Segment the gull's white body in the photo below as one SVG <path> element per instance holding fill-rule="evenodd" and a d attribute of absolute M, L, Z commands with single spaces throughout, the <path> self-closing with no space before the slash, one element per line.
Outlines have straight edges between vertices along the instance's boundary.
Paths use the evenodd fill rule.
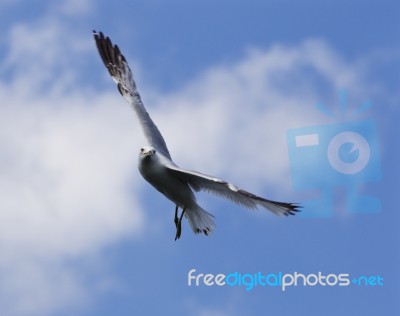
<path fill-rule="evenodd" d="M 179 207 L 186 210 L 186 215 L 189 221 L 190 226 L 194 232 L 202 232 L 206 234 L 211 233 L 215 225 L 212 219 L 213 215 L 205 211 L 197 204 L 195 195 L 187 182 L 182 181 L 171 173 L 168 167 L 174 165 L 171 160 L 158 153 L 152 147 L 142 147 L 139 155 L 138 166 L 140 172 L 144 179 L 150 183 L 156 189 Z"/>
<path fill-rule="evenodd" d="M 194 233 L 203 233 L 207 235 L 215 229 L 214 216 L 201 208 L 197 203 L 194 191 L 204 190 L 220 195 L 246 207 L 254 209 L 260 206 L 278 215 L 294 215 L 298 210 L 299 206 L 291 203 L 277 202 L 263 198 L 241 189 L 232 184 L 218 178 L 197 172 L 179 168 L 172 160 L 165 142 L 157 127 L 148 114 L 142 102 L 130 69 L 125 57 L 121 54 L 118 46 L 112 44 L 111 40 L 100 33 L 94 32 L 94 36 L 99 53 L 112 78 L 116 83 L 121 94 L 133 108 L 140 122 L 149 145 L 141 148 L 139 155 L 138 167 L 142 177 L 177 206 L 185 210 L 185 215 Z"/>
<path fill-rule="evenodd" d="M 188 184 L 181 181 L 177 178 L 168 173 L 168 170 L 165 166 L 169 163 L 166 158 L 159 154 L 149 147 L 143 147 L 144 153 L 139 156 L 139 170 L 142 176 L 160 192 L 182 209 L 185 207 L 192 208 L 196 205 L 195 196 Z"/>

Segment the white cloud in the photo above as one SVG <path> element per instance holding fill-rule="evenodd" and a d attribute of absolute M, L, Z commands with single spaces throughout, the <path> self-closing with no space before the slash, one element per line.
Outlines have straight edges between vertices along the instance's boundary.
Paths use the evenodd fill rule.
<path fill-rule="evenodd" d="M 9 315 L 50 313 L 67 305 L 83 304 L 89 299 L 91 290 L 80 275 L 80 270 L 65 263 L 71 259 L 78 260 L 99 252 L 104 247 L 130 234 L 140 233 L 144 220 L 139 201 L 139 187 L 143 182 L 136 170 L 137 149 L 142 143 L 143 137 L 138 126 L 116 90 L 105 91 L 96 91 L 76 82 L 80 64 L 95 56 L 94 43 L 67 32 L 67 26 L 53 18 L 46 18 L 34 25 L 18 24 L 10 31 L 8 56 L 1 66 L 3 80 L 0 84 L 0 153 L 0 243 L 2 251 L 0 258 L 0 274 L 7 276 L 0 279 L 0 301 L 9 300 L 10 304 L 1 304 L 0 311 Z M 177 163 L 185 167 L 225 177 L 248 189 L 257 189 L 261 195 L 265 186 L 274 191 L 274 198 L 283 198 L 285 188 L 289 188 L 289 175 L 285 134 L 287 128 L 320 123 L 325 119 L 312 108 L 325 93 L 336 93 L 337 88 L 362 89 L 361 80 L 353 66 L 345 62 L 323 41 L 312 40 L 293 47 L 275 46 L 267 51 L 252 50 L 242 61 L 226 67 L 212 67 L 180 90 L 163 96 L 155 92 L 142 96 L 154 105 L 148 110 L 165 136 L 171 152 Z M 324 84 L 329 87 L 328 92 L 314 88 Z M 206 311 L 202 314 L 221 314 L 219 310 Z M 92 46 L 90 57 L 87 53 L 89 42 Z"/>
<path fill-rule="evenodd" d="M 60 268 L 61 278 L 65 271 L 62 264 L 56 263 L 64 259 L 73 258 L 97 252 L 103 247 L 127 235 L 140 232 L 143 220 L 137 196 L 130 194 L 138 189 L 137 182 L 132 180 L 136 172 L 136 147 L 131 136 L 141 132 L 131 127 L 131 119 L 125 109 L 111 106 L 116 99 L 102 95 L 103 99 L 85 100 L 83 96 L 80 102 L 67 98 L 62 102 L 43 99 L 32 103 L 19 104 L 8 100 L 8 104 L 0 108 L 0 122 L 2 129 L 0 136 L 0 146 L 2 154 L 0 161 L 0 210 L 0 242 L 2 246 L 2 259 L 0 259 L 0 269 L 11 270 L 17 276 L 23 275 L 27 266 L 19 266 L 19 262 L 29 262 L 40 279 L 25 279 L 27 283 L 16 283 L 15 287 L 22 286 L 20 295 L 29 294 L 29 288 L 36 295 L 43 295 L 52 304 L 60 299 L 60 295 L 75 293 L 76 291 L 63 292 L 46 271 L 54 265 Z M 79 281 L 68 277 L 69 286 L 79 287 Z M 3 277 L 0 286 L 3 290 L 11 288 Z M 87 102 L 94 102 L 95 106 L 86 106 Z M 74 276 L 74 270 L 68 273 Z"/>
<path fill-rule="evenodd" d="M 1 66 L 5 80 L 0 82 L 0 97 L 2 101 L 0 108 L 0 243 L 1 247 L 0 266 L 0 314 L 15 315 L 43 315 L 67 306 L 79 305 L 91 299 L 89 293 L 96 292 L 82 280 L 81 271 L 67 262 L 93 256 L 106 246 L 126 236 L 139 234 L 144 221 L 137 195 L 133 194 L 138 188 L 138 182 L 131 179 L 137 174 L 136 161 L 138 144 L 133 136 L 141 132 L 132 122 L 133 118 L 126 106 L 118 106 L 122 101 L 116 93 L 95 93 L 89 89 L 80 89 L 73 81 L 79 68 L 71 67 L 73 59 L 86 54 L 71 44 L 77 39 L 65 35 L 61 39 L 58 34 L 67 34 L 65 27 L 54 20 L 49 19 L 34 26 L 18 25 L 11 30 L 8 57 Z"/>
<path fill-rule="evenodd" d="M 2 245 L 2 258 L 0 264 L 5 270 L 10 264 L 15 271 L 19 266 L 16 262 L 33 260 L 32 264 L 44 273 L 55 259 L 60 260 L 92 253 L 128 234 L 139 233 L 143 219 L 136 195 L 129 194 L 137 189 L 137 183 L 131 179 L 136 173 L 136 147 L 131 136 L 141 132 L 131 127 L 131 119 L 125 109 L 109 106 L 115 103 L 115 99 L 102 94 L 103 99 L 87 99 L 83 96 L 80 102 L 67 97 L 64 101 L 57 100 L 21 100 L 14 103 L 2 94 L 2 98 L 6 103 L 0 109 L 0 123 L 2 130 L 0 137 L 0 146 L 2 154 L 0 161 L 0 210 L 0 241 Z M 50 287 L 46 296 L 50 302 L 62 292 Z M 54 282 L 44 274 L 42 281 Z M 37 283 L 32 283 L 32 292 L 37 287 Z M 37 265 L 36 259 L 46 264 Z M 94 106 L 86 106 L 90 102 L 95 102 Z M 51 282 L 56 287 L 60 286 Z"/>
<path fill-rule="evenodd" d="M 124 190 L 133 172 L 136 158 L 136 149 L 129 146 L 130 136 L 124 128 L 129 131 L 129 121 L 123 111 L 112 109 L 104 101 L 94 99 L 98 102 L 92 108 L 72 100 L 61 102 L 57 100 L 42 100 L 43 103 L 17 104 L 11 102 L 2 107 L 1 124 L 3 128 L 0 142 L 3 154 L 1 169 L 2 177 L 0 181 L 3 195 L 0 203 L 8 223 L 1 230 L 9 238 L 13 237 L 14 244 L 20 237 L 23 245 L 27 236 L 31 245 L 37 242 L 38 246 L 47 241 L 46 253 L 57 251 L 83 251 L 79 247 L 87 248 L 86 241 L 91 245 L 93 235 L 104 236 L 104 229 L 119 230 L 120 226 L 131 225 L 118 217 L 128 211 L 131 197 L 127 197 Z M 47 240 L 48 233 L 58 237 Z M 28 221 L 24 220 L 28 212 L 32 214 Z M 82 231 L 76 229 L 77 224 L 82 225 Z"/>

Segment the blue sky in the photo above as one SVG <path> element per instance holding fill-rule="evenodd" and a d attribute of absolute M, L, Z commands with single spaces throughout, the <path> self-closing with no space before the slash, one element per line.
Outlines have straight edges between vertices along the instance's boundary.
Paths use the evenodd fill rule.
<path fill-rule="evenodd" d="M 395 197 L 399 184 L 397 122 L 399 116 L 400 50 L 398 1 L 234 1 L 112 1 L 75 0 L 57 1 L 6 1 L 0 1 L 0 98 L 0 313 L 6 315 L 103 315 L 162 314 L 210 316 L 275 314 L 280 315 L 370 315 L 399 313 L 399 216 Z M 312 126 L 342 126 L 343 119 L 340 115 L 341 91 L 347 91 L 348 114 L 369 100 L 373 106 L 356 117 L 358 122 L 373 121 L 376 125 L 374 140 L 378 145 L 379 159 L 382 179 L 371 181 L 362 176 L 359 189 L 381 202 L 380 212 L 366 212 L 371 203 L 352 213 L 346 203 L 351 181 L 332 188 L 332 201 L 326 200 L 317 209 L 305 208 L 300 216 L 280 218 L 261 210 L 254 213 L 205 193 L 198 194 L 199 203 L 216 216 L 217 229 L 211 237 L 195 236 L 184 222 L 182 240 L 174 242 L 173 205 L 143 180 L 136 168 L 138 150 L 145 141 L 134 115 L 113 84 L 99 58 L 92 37 L 92 29 L 102 31 L 118 44 L 131 65 L 145 105 L 166 139 L 171 154 L 178 165 L 218 176 L 259 195 L 278 200 L 299 201 L 307 205 L 329 186 L 330 177 L 318 163 L 320 189 L 294 190 L 286 133 L 291 129 Z M 348 274 L 352 277 L 382 276 L 384 286 L 292 286 L 284 292 L 278 287 L 256 287 L 248 292 L 242 287 L 188 286 L 188 272 L 193 269 L 202 274 L 258 273 Z M 335 114 L 331 117 L 316 109 L 319 102 Z M 351 125 L 354 118 L 344 117 Z M 321 214 L 332 208 L 327 217 Z"/>

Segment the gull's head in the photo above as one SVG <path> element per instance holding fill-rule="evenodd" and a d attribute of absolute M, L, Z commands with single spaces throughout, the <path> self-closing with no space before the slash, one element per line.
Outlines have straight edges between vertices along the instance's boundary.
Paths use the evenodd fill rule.
<path fill-rule="evenodd" d="M 142 176 L 147 180 L 154 174 L 155 170 L 157 170 L 160 165 L 159 158 L 159 156 L 154 148 L 149 146 L 145 146 L 140 149 L 139 153 L 138 162 L 138 168 Z"/>
<path fill-rule="evenodd" d="M 145 146 L 141 148 L 139 154 L 139 159 L 141 160 L 145 160 L 150 159 L 150 158 L 155 156 L 156 152 L 157 151 L 153 148 L 149 146 Z"/>

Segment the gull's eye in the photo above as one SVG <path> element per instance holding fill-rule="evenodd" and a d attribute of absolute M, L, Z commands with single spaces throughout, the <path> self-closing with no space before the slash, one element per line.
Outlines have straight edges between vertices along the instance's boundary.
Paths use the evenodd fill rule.
<path fill-rule="evenodd" d="M 142 154 L 144 152 L 144 148 L 141 148 L 140 151 Z"/>
<path fill-rule="evenodd" d="M 154 155 L 156 151 L 154 150 L 152 150 L 152 152 Z"/>

